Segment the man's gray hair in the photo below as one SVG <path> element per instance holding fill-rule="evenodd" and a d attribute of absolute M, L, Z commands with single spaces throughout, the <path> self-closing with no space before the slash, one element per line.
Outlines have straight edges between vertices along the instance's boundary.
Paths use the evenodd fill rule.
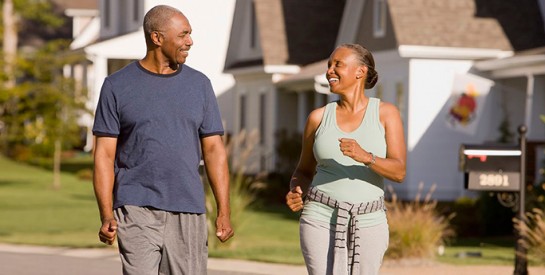
<path fill-rule="evenodd" d="M 166 26 L 169 24 L 169 21 L 174 15 L 179 14 L 184 15 L 181 11 L 173 7 L 166 5 L 158 5 L 149 10 L 146 14 L 144 18 L 143 25 L 144 32 L 147 42 L 150 37 L 151 33 L 155 31 L 164 31 Z"/>

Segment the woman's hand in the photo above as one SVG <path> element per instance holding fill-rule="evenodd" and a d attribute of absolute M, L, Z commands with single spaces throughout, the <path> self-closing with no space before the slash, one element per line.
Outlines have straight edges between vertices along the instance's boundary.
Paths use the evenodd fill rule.
<path fill-rule="evenodd" d="M 343 154 L 344 155 L 349 157 L 353 159 L 358 162 L 363 163 L 367 165 L 372 162 L 372 155 L 368 152 L 361 148 L 361 147 L 357 142 L 356 140 L 347 138 L 340 138 L 339 141 L 339 145 L 340 149 Z"/>
<path fill-rule="evenodd" d="M 302 197 L 303 193 L 301 188 L 300 186 L 296 186 L 290 190 L 286 196 L 286 203 L 290 209 L 294 212 L 300 211 L 303 207 L 303 201 Z"/>

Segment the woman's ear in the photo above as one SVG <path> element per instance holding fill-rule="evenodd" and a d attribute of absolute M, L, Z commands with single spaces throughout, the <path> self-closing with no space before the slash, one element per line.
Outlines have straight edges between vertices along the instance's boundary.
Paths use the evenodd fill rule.
<path fill-rule="evenodd" d="M 359 79 L 363 77 L 367 74 L 367 66 L 361 66 L 357 69 L 357 73 L 356 75 L 357 79 Z"/>

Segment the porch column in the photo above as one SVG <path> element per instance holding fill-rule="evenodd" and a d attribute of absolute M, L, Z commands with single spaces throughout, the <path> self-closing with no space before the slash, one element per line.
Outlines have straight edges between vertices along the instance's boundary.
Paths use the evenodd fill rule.
<path fill-rule="evenodd" d="M 532 105 L 534 94 L 534 89 L 535 83 L 533 74 L 528 74 L 527 77 L 526 101 L 525 104 L 525 113 L 524 122 L 527 128 L 528 134 L 528 136 L 531 132 L 532 114 Z"/>
<path fill-rule="evenodd" d="M 305 92 L 300 92 L 297 94 L 298 98 L 297 105 L 298 118 L 297 123 L 298 127 L 297 128 L 300 133 L 303 133 L 304 131 L 307 115 L 307 108 L 308 100 Z"/>
<path fill-rule="evenodd" d="M 315 91 L 314 100 L 314 109 L 321 107 L 325 105 L 324 102 L 324 98 L 323 94 L 316 92 Z"/>

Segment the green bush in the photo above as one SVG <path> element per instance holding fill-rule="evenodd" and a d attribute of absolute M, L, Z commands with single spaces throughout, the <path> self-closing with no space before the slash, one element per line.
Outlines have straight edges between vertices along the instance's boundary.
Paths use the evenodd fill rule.
<path fill-rule="evenodd" d="M 545 213 L 541 209 L 535 208 L 530 212 L 526 213 L 526 217 L 525 220 L 516 219 L 518 218 L 513 219 L 515 227 L 520 233 L 523 238 L 520 242 L 528 250 L 529 256 L 533 258 L 538 262 L 545 263 Z"/>
<path fill-rule="evenodd" d="M 248 160 L 251 156 L 253 150 L 258 142 L 258 137 L 257 132 L 247 133 L 243 131 L 238 135 L 230 140 L 226 145 L 227 154 L 230 161 L 229 165 L 230 175 L 230 198 L 231 224 L 236 233 L 244 224 L 248 208 L 251 203 L 255 201 L 255 196 L 251 186 L 258 183 L 257 177 L 249 176 L 245 173 L 248 166 Z M 209 249 L 214 250 L 232 247 L 236 245 L 236 238 L 232 239 L 222 244 L 217 238 L 215 234 L 215 222 L 217 215 L 217 211 L 216 202 L 207 178 L 202 172 L 204 178 L 206 199 L 206 205 L 208 228 L 209 235 L 208 240 Z M 236 157 L 234 153 L 236 149 Z"/>
<path fill-rule="evenodd" d="M 450 227 L 449 222 L 452 216 L 445 217 L 438 214 L 436 210 L 437 202 L 430 199 L 435 186 L 431 187 L 427 195 L 423 201 L 420 200 L 420 193 L 424 185 L 420 183 L 418 196 L 411 202 L 405 202 L 399 201 L 391 186 L 387 187 L 392 194 L 391 201 L 387 202 L 387 215 L 389 224 L 390 236 L 390 246 L 386 253 L 386 258 L 395 259 L 409 258 L 434 259 L 439 247 L 444 245 L 449 239 L 454 236 L 454 232 Z"/>

